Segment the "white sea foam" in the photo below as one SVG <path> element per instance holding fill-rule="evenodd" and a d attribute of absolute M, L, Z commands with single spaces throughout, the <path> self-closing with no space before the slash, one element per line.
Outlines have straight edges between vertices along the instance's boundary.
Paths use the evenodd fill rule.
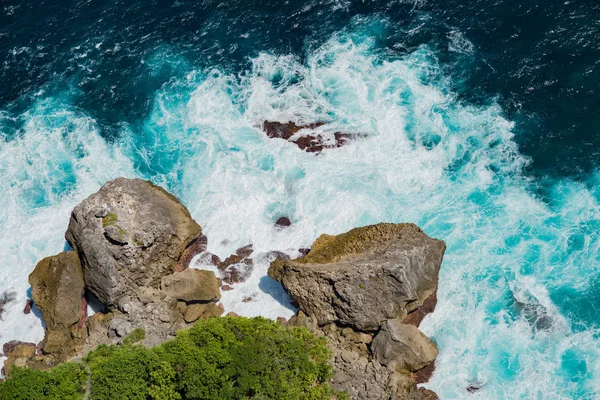
<path fill-rule="evenodd" d="M 65 112 L 57 127 L 34 114 L 23 136 L 0 145 L 0 165 L 12 171 L 2 183 L 2 254 L 8 255 L 3 284 L 19 291 L 20 303 L 8 312 L 0 338 L 38 340 L 42 330 L 25 328 L 20 310 L 26 287 L 26 275 L 39 258 L 61 250 L 69 209 L 105 180 L 120 174 L 131 174 L 135 164 L 138 173 L 168 187 L 182 199 L 208 236 L 208 251 L 224 257 L 250 242 L 254 247 L 255 271 L 249 280 L 222 295 L 226 309 L 243 315 L 288 316 L 293 312 L 280 288 L 266 277 L 268 252 L 275 249 L 297 256 L 296 249 L 309 246 L 320 233 L 335 234 L 363 225 L 385 221 L 417 223 L 430 235 L 446 240 L 448 247 L 440 277 L 437 311 L 426 318 L 421 328 L 438 343 L 440 350 L 433 379 L 426 385 L 444 398 L 502 399 L 506 398 L 549 399 L 592 398 L 598 394 L 599 349 L 596 328 L 575 328 L 571 315 L 565 315 L 564 290 L 582 296 L 592 288 L 598 272 L 598 233 L 600 205 L 597 194 L 582 183 L 559 181 L 548 195 L 551 205 L 537 197 L 521 171 L 527 163 L 513 140 L 512 123 L 504 118 L 500 106 L 476 107 L 460 103 L 451 93 L 431 51 L 425 46 L 399 60 L 380 57 L 369 39 L 356 34 L 339 34 L 308 55 L 305 64 L 290 56 L 258 55 L 249 71 L 236 77 L 216 71 L 198 71 L 157 93 L 153 110 L 141 132 L 130 132 L 115 146 L 107 146 L 97 135 L 93 121 L 72 112 Z M 289 142 L 267 138 L 259 128 L 265 119 L 295 123 L 328 122 L 318 129 L 325 134 L 340 131 L 358 135 L 349 145 L 317 154 L 305 153 Z M 67 179 L 60 176 L 62 161 L 67 163 L 76 178 L 69 191 L 51 192 Z M 27 203 L 38 185 L 46 193 L 42 207 Z M 276 230 L 274 220 L 283 215 L 292 219 L 292 226 Z M 12 155 L 24 151 L 43 155 L 29 160 Z M 34 328 L 36 322 L 32 316 L 24 321 Z"/>

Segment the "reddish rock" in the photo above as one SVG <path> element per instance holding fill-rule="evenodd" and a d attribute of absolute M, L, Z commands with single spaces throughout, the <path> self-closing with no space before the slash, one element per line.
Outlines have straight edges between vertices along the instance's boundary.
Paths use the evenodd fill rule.
<path fill-rule="evenodd" d="M 432 362 L 423 368 L 415 372 L 415 379 L 417 384 L 419 384 L 428 382 L 432 375 L 435 370 L 435 362 Z"/>
<path fill-rule="evenodd" d="M 25 342 L 14 340 L 8 342 L 3 344 L 2 351 L 4 355 L 4 356 L 8 356 L 11 352 L 12 353 L 15 348 L 20 345 L 35 346 L 37 345 L 35 343 Z"/>
<path fill-rule="evenodd" d="M 439 399 L 438 395 L 434 392 L 430 390 L 423 388 L 419 388 L 418 391 L 419 392 L 421 396 L 420 399 L 423 400 L 439 400 Z"/>
<path fill-rule="evenodd" d="M 291 226 L 291 222 L 289 218 L 284 216 L 282 217 L 281 217 L 276 221 L 275 225 L 279 227 L 286 227 Z"/>
<path fill-rule="evenodd" d="M 298 249 L 299 253 L 303 256 L 304 256 L 308 255 L 311 249 L 309 248 L 302 248 Z"/>
<path fill-rule="evenodd" d="M 77 325 L 78 328 L 84 328 L 87 326 L 86 321 L 87 323 L 88 313 L 88 303 L 85 297 L 82 297 L 81 302 L 81 311 L 80 309 L 81 316 L 79 321 Z"/>
<path fill-rule="evenodd" d="M 222 291 L 230 291 L 234 289 L 231 286 L 227 285 L 223 285 L 221 288 Z"/>
<path fill-rule="evenodd" d="M 266 257 L 270 260 L 268 261 L 281 260 L 290 260 L 290 256 L 285 253 L 278 251 L 272 251 L 266 254 L 268 255 Z"/>
<path fill-rule="evenodd" d="M 197 237 L 188 244 L 183 253 L 179 261 L 174 268 L 174 272 L 181 272 L 189 267 L 190 263 L 194 256 L 206 251 L 207 245 L 207 237 L 201 233 Z"/>
<path fill-rule="evenodd" d="M 31 299 L 27 299 L 26 304 L 23 311 L 24 314 L 29 314 L 31 311 L 31 306 L 32 308 L 33 303 Z"/>
<path fill-rule="evenodd" d="M 251 244 L 238 249 L 235 254 L 228 257 L 223 261 L 216 264 L 221 272 L 221 276 L 224 282 L 229 284 L 233 283 L 237 283 L 245 281 L 253 270 L 253 261 L 248 258 L 254 251 Z"/>
<path fill-rule="evenodd" d="M 281 324 L 284 325 L 287 323 L 287 319 L 283 317 L 277 317 L 276 321 Z"/>
<path fill-rule="evenodd" d="M 244 303 L 250 302 L 254 300 L 254 297 L 252 296 L 248 296 L 250 297 L 247 297 L 243 299 L 242 300 L 243 304 Z"/>
<path fill-rule="evenodd" d="M 263 128 L 268 137 L 282 139 L 290 141 L 294 143 L 301 149 L 307 152 L 320 152 L 327 148 L 331 148 L 340 147 L 346 144 L 350 141 L 350 135 L 339 132 L 334 132 L 334 144 L 328 143 L 325 137 L 317 133 L 304 135 L 293 140 L 290 139 L 303 129 L 312 130 L 324 125 L 323 121 L 306 125 L 297 125 L 293 122 L 283 123 L 272 121 L 264 121 Z"/>
<path fill-rule="evenodd" d="M 411 325 L 418 327 L 426 315 L 434 311 L 437 303 L 437 290 L 427 298 L 420 307 L 405 316 L 403 320 L 403 323 Z"/>
<path fill-rule="evenodd" d="M 232 311 L 228 313 L 227 312 L 226 317 L 238 317 L 240 316 L 236 313 Z"/>

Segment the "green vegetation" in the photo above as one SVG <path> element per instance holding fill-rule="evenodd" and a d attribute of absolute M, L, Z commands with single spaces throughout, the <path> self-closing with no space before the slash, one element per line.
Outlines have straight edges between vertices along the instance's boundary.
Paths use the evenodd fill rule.
<path fill-rule="evenodd" d="M 115 214 L 111 213 L 109 213 L 109 214 L 102 218 L 102 224 L 104 228 L 105 228 L 110 225 L 115 224 L 118 220 L 117 216 Z"/>
<path fill-rule="evenodd" d="M 86 377 L 84 366 L 74 363 L 66 363 L 59 366 L 49 371 L 36 371 L 26 368 L 14 368 L 11 373 L 10 378 L 0 385 L 0 399 L 7 400 L 78 400 L 82 398 Z"/>
<path fill-rule="evenodd" d="M 202 320 L 188 330 L 180 331 L 176 338 L 152 349 L 134 343 L 142 340 L 145 334 L 143 330 L 135 331 L 119 346 L 102 346 L 87 355 L 81 364 L 64 364 L 48 372 L 40 372 L 16 367 L 7 381 L 0 385 L 0 398 L 4 400 L 33 399 L 45 400 L 64 399 L 83 399 L 87 369 L 90 380 L 89 400 L 127 399 L 132 400 L 244 399 L 319 400 L 342 398 L 326 384 L 332 372 L 327 362 L 329 355 L 323 338 L 318 338 L 303 328 L 288 328 L 269 320 L 258 318 L 225 317 Z"/>
<path fill-rule="evenodd" d="M 136 328 L 128 335 L 124 338 L 123 343 L 127 345 L 136 343 L 140 342 L 145 339 L 145 330 L 142 328 Z"/>

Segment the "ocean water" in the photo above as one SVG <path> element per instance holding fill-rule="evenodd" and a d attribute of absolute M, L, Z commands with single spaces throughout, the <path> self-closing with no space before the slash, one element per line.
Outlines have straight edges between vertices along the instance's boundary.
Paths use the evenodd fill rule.
<path fill-rule="evenodd" d="M 0 5 L 0 289 L 18 293 L 0 322 L 0 342 L 11 340 L 39 341 L 44 335 L 40 319 L 21 312 L 28 294 L 27 276 L 40 258 L 62 251 L 70 210 L 109 179 L 121 176 L 146 178 L 169 189 L 185 203 L 208 237 L 208 250 L 223 257 L 247 244 L 253 243 L 255 267 L 250 279 L 222 295 L 225 308 L 243 315 L 289 316 L 294 312 L 281 288 L 267 277 L 269 251 L 283 251 L 293 256 L 322 233 L 338 234 L 354 227 L 383 221 L 416 223 L 430 235 L 445 240 L 448 248 L 440 274 L 438 307 L 420 326 L 440 347 L 434 375 L 426 385 L 445 399 L 594 399 L 600 397 L 600 197 L 597 153 L 600 93 L 600 7 L 595 1 L 443 1 L 302 1 L 104 2 L 92 1 L 8 1 Z M 302 153 L 293 143 L 267 138 L 260 128 L 264 120 L 299 123 L 326 122 L 317 130 L 327 137 L 342 131 L 354 137 L 349 145 L 317 154 Z M 281 215 L 291 218 L 292 227 L 277 230 L 273 224 Z M 199 257 L 196 267 L 211 268 Z"/>

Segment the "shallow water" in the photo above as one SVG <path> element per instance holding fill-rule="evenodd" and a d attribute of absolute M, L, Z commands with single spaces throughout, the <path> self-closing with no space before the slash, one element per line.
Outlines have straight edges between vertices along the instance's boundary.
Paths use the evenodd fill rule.
<path fill-rule="evenodd" d="M 27 276 L 40 258 L 62 251 L 70 209 L 109 179 L 121 176 L 146 178 L 171 190 L 185 203 L 208 237 L 208 250 L 222 257 L 251 242 L 255 250 L 255 271 L 249 280 L 223 295 L 224 306 L 243 315 L 289 316 L 294 312 L 281 288 L 266 277 L 268 251 L 279 250 L 294 256 L 322 233 L 336 234 L 358 226 L 384 221 L 417 223 L 430 235 L 445 240 L 448 248 L 441 271 L 437 310 L 420 326 L 441 348 L 434 375 L 426 386 L 445 398 L 593 399 L 600 391 L 598 227 L 600 222 L 595 150 L 594 113 L 586 112 L 597 100 L 598 79 L 593 60 L 597 55 L 596 4 L 580 2 L 519 5 L 509 1 L 485 4 L 452 1 L 442 6 L 426 2 L 307 2 L 302 4 L 217 2 L 160 4 L 105 5 L 91 1 L 52 3 L 45 9 L 19 4 L 5 6 L 0 41 L 2 91 L 0 117 L 0 255 L 0 287 L 16 291 L 18 296 L 1 321 L 0 343 L 13 339 L 39 341 L 44 333 L 38 318 L 21 314 L 28 289 Z M 292 143 L 267 138 L 260 128 L 264 120 L 327 123 L 318 129 L 324 136 L 343 131 L 355 136 L 350 145 L 316 154 L 302 152 Z M 291 218 L 292 226 L 278 230 L 273 223 L 282 215 Z M 564 64 L 559 68 L 543 64 L 550 53 Z M 541 37 L 545 38 L 526 58 L 521 51 Z M 518 31 L 518 35 L 498 24 L 508 19 Z M 579 40 L 570 53 L 564 49 L 574 34 Z M 556 103 L 571 105 L 555 114 Z M 542 83 L 557 78 L 561 85 Z M 542 21 L 533 29 L 528 21 Z M 27 24 L 36 18 L 45 24 Z"/>

